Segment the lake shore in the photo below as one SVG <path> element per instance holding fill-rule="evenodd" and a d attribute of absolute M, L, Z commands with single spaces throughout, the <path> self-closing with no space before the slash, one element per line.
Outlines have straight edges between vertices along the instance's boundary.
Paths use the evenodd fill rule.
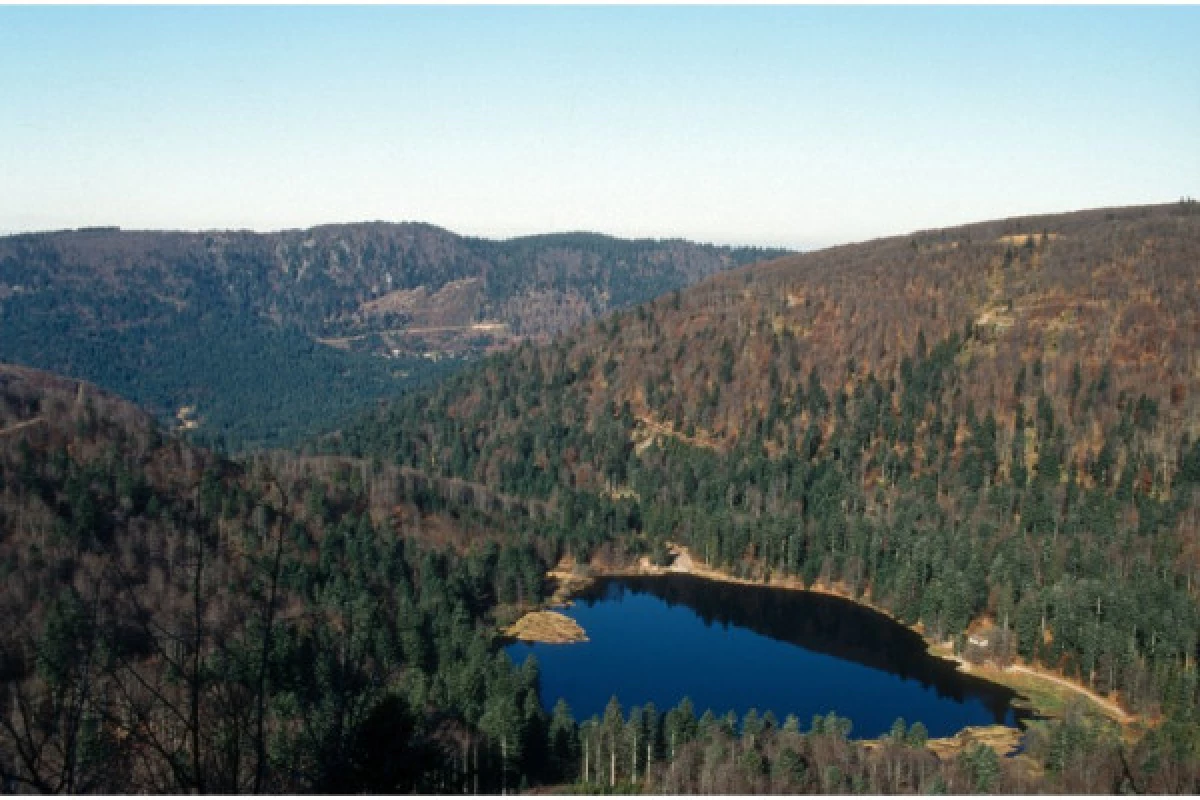
<path fill-rule="evenodd" d="M 837 597 L 871 609 L 906 627 L 921 636 L 931 654 L 955 663 L 960 670 L 1012 689 L 1040 716 L 1051 718 L 1060 717 L 1070 695 L 1085 698 L 1098 713 L 1118 724 L 1126 734 L 1141 718 L 1124 710 L 1115 702 L 1070 679 L 1040 667 L 1021 664 L 972 663 L 955 652 L 951 642 L 932 639 L 921 624 L 908 625 L 897 619 L 891 611 L 836 585 L 815 584 L 807 587 L 796 577 L 772 575 L 769 580 L 753 580 L 732 575 L 699 562 L 684 545 L 668 544 L 673 560 L 669 566 L 654 565 L 644 556 L 633 565 L 611 565 L 593 562 L 580 569 L 572 560 L 565 559 L 546 574 L 556 582 L 556 590 L 548 603 L 552 606 L 569 605 L 571 597 L 600 577 L 659 576 L 673 574 L 685 574 L 724 583 L 818 593 Z"/>

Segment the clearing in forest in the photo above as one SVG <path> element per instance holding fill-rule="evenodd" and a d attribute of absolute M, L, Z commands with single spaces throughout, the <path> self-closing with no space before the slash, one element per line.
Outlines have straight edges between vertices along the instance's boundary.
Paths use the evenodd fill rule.
<path fill-rule="evenodd" d="M 563 644 L 589 641 L 586 634 L 576 621 L 558 612 L 542 610 L 528 613 L 504 631 L 505 634 L 522 641 L 556 644 Z"/>

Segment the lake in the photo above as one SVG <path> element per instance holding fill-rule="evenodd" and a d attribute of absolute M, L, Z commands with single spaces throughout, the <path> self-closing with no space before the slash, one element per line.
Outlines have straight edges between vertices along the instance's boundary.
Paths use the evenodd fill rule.
<path fill-rule="evenodd" d="M 806 730 L 813 715 L 834 712 L 853 721 L 852 738 L 873 738 L 889 730 L 896 717 L 923 722 L 932 737 L 949 736 L 968 725 L 1013 724 L 1028 713 L 1012 708 L 1015 691 L 959 671 L 952 662 L 930 655 L 921 636 L 880 613 L 847 600 L 821 594 L 718 582 L 683 574 L 599 579 L 563 611 L 583 627 L 591 641 L 566 645 L 515 643 L 505 649 L 516 664 L 535 654 L 540 667 L 542 700 L 548 711 L 563 697 L 579 721 L 600 713 L 615 694 L 625 710 L 652 701 L 662 713 L 690 696 L 698 716 L 707 708 L 717 713 L 771 710 L 781 723 L 788 714 L 796 714 Z"/>

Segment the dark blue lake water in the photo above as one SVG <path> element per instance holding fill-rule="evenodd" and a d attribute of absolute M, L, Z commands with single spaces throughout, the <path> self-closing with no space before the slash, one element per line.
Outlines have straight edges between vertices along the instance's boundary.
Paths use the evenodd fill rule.
<path fill-rule="evenodd" d="M 1014 691 L 958 671 L 953 663 L 929 655 L 920 636 L 877 612 L 839 598 L 810 593 L 721 583 L 682 575 L 600 579 L 563 612 L 579 622 L 591 641 L 567 645 L 514 643 L 506 651 L 518 665 L 533 653 L 540 665 L 542 698 L 548 710 L 563 697 L 579 721 L 602 712 L 610 697 L 616 695 L 625 709 L 652 701 L 663 712 L 690 696 L 698 715 L 708 708 L 716 713 L 772 710 L 780 721 L 795 713 L 806 730 L 813 715 L 834 712 L 853 721 L 852 738 L 872 738 L 886 732 L 897 717 L 924 723 L 933 737 L 948 736 L 969 725 L 1014 724 L 1022 712 L 1013 710 Z"/>

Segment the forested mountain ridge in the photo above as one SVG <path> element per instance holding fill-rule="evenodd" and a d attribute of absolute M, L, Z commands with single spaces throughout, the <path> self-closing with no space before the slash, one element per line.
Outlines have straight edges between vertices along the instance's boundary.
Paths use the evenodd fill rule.
<path fill-rule="evenodd" d="M 1184 203 L 997 221 L 846 246 L 732 271 L 538 346 L 526 345 L 402 400 L 326 441 L 327 448 L 484 483 L 503 492 L 551 501 L 558 551 L 584 557 L 600 548 L 629 556 L 679 541 L 704 560 L 746 577 L 786 573 L 858 594 L 966 650 L 967 627 L 993 631 L 978 658 L 1030 661 L 1066 675 L 1167 726 L 1182 764 L 1200 764 L 1196 669 L 1200 574 L 1197 340 L 1200 336 L 1200 208 Z"/>
<path fill-rule="evenodd" d="M 551 234 L 498 241 L 460 236 L 429 224 L 380 222 L 322 226 L 274 233 L 135 231 L 106 228 L 15 235 L 0 238 L 3 291 L 10 298 L 50 289 L 92 291 L 100 295 L 143 293 L 152 310 L 154 301 L 201 310 L 207 304 L 230 304 L 283 325 L 295 326 L 314 336 L 359 335 L 391 327 L 457 326 L 485 320 L 508 325 L 519 335 L 559 331 L 598 313 L 645 299 L 725 269 L 778 254 L 782 251 L 700 245 L 680 240 L 628 240 L 588 233 Z M 423 292 L 430 296 L 458 288 L 462 295 L 440 304 L 406 302 L 405 292 Z M 88 309 L 97 324 L 139 321 L 112 309 Z"/>
<path fill-rule="evenodd" d="M 778 252 L 698 245 L 682 241 L 622 240 L 591 234 L 562 234 L 497 241 L 463 237 L 425 224 L 363 223 L 263 234 L 241 231 L 199 233 L 128 231 L 104 228 L 0 237 L 0 358 L 96 381 L 171 419 L 183 408 L 181 423 L 241 445 L 289 441 L 374 398 L 392 393 L 440 367 L 430 360 L 466 358 L 569 327 L 596 315 L 650 298 L 713 273 Z"/>
<path fill-rule="evenodd" d="M 1200 328 L 1200 214 L 1194 203 L 1009 220 L 839 247 L 735 270 L 558 338 L 546 347 L 523 346 L 426 395 L 424 399 L 454 395 L 449 417 L 471 420 L 477 408 L 503 401 L 511 412 L 488 440 L 493 441 L 564 399 L 580 407 L 585 428 L 602 425 L 605 409 L 615 421 L 630 417 L 638 445 L 673 440 L 724 452 L 756 439 L 772 457 L 800 442 L 813 424 L 824 441 L 850 403 L 880 413 L 878 394 L 928 389 L 932 371 L 961 370 L 971 378 L 953 397 L 955 427 L 937 426 L 955 453 L 962 442 L 968 409 L 980 420 L 991 413 L 1000 439 L 995 468 L 1002 474 L 1036 468 L 1039 443 L 1032 422 L 1064 423 L 1084 435 L 1072 436 L 1061 468 L 1082 471 L 1103 449 L 1105 432 L 1126 417 L 1158 445 L 1160 460 L 1143 465 L 1169 484 L 1180 439 L 1200 433 L 1200 371 L 1193 359 Z M 911 442 L 928 410 L 894 398 L 904 442 Z M 497 465 L 480 461 L 474 471 L 482 478 Z M 443 468 L 455 460 L 435 452 L 431 458 Z M 523 378 L 504 373 L 512 367 L 524 370 Z M 497 462 L 511 454 L 492 447 Z M 1013 442 L 1018 427 L 1029 441 Z M 603 474 L 588 485 L 603 488 Z"/>

